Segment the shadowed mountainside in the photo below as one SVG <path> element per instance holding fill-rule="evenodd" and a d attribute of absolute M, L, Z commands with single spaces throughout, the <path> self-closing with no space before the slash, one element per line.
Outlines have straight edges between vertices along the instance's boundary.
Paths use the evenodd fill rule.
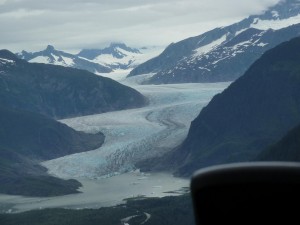
<path fill-rule="evenodd" d="M 300 122 L 300 38 L 296 38 L 292 40 L 284 43 L 267 52 L 258 60 L 254 63 L 244 75 L 226 89 L 223 93 L 216 95 L 208 105 L 204 108 L 196 119 L 192 122 L 188 136 L 182 145 L 174 151 L 168 159 L 168 163 L 178 168 L 177 174 L 182 175 L 189 175 L 197 169 L 212 165 L 225 163 L 251 160 L 259 154 L 268 146 L 274 143 Z"/>
<path fill-rule="evenodd" d="M 81 185 L 78 181 L 72 180 L 62 180 L 48 175 L 46 169 L 38 164 L 39 162 L 79 152 L 91 150 L 100 147 L 104 141 L 104 136 L 102 133 L 94 134 L 88 134 L 76 131 L 71 128 L 52 119 L 39 114 L 29 112 L 13 110 L 0 107 L 0 184 L 0 193 L 34 196 L 48 196 L 69 194 L 78 192 L 77 190 Z"/>
<path fill-rule="evenodd" d="M 145 97 L 135 90 L 110 79 L 98 76 L 87 71 L 47 64 L 29 63 L 16 57 L 14 54 L 6 50 L 0 50 L 0 105 L 4 107 L 30 111 L 40 113 L 57 119 L 94 114 L 117 110 L 140 107 L 145 105 L 146 101 Z"/>
<path fill-rule="evenodd" d="M 259 155 L 256 159 L 256 160 L 263 161 L 283 161 L 300 162 L 300 127 L 298 124 L 298 126 L 294 128 L 285 135 L 280 141 L 273 145 L 268 148 Z"/>

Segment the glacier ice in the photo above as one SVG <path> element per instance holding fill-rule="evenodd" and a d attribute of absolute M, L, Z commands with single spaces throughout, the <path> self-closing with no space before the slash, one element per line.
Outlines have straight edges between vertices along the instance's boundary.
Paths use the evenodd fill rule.
<path fill-rule="evenodd" d="M 77 130 L 93 133 L 100 131 L 104 133 L 106 137 L 104 145 L 100 148 L 95 150 L 71 155 L 56 159 L 41 163 L 48 168 L 50 174 L 63 178 L 85 178 L 96 179 L 111 176 L 130 171 L 135 169 L 135 164 L 142 160 L 162 155 L 182 142 L 186 136 L 191 122 L 214 95 L 220 92 L 230 84 L 228 83 L 196 84 L 148 85 L 138 85 L 131 83 L 131 86 L 139 91 L 149 99 L 149 105 L 145 107 L 136 109 L 125 110 L 63 120 L 61 121 Z"/>

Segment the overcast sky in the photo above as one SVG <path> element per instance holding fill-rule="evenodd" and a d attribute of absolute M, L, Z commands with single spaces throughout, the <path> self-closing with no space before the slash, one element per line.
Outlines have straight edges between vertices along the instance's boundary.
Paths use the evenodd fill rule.
<path fill-rule="evenodd" d="M 123 42 L 131 46 L 136 47 L 157 45 L 162 46 L 193 36 L 198 35 L 213 28 L 227 25 L 240 20 L 252 14 L 260 13 L 268 7 L 277 3 L 280 0 L 0 0 L 0 49 L 6 48 L 14 52 L 23 50 L 35 51 L 44 49 L 46 45 L 51 44 L 58 49 L 69 51 L 75 51 L 84 48 L 103 48 L 111 42 Z"/>

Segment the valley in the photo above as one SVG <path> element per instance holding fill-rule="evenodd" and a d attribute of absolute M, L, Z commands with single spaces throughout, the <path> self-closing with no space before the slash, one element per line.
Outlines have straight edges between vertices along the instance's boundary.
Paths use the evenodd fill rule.
<path fill-rule="evenodd" d="M 0 196 L 1 207 L 3 211 L 20 211 L 43 208 L 54 207 L 80 208 L 109 206 L 121 203 L 123 199 L 138 196 L 158 197 L 182 194 L 176 191 L 189 186 L 189 180 L 175 177 L 168 173 L 157 173 L 145 174 L 140 172 L 134 165 L 142 160 L 161 155 L 181 143 L 186 136 L 191 122 L 214 95 L 225 89 L 231 83 L 199 84 L 149 85 L 138 85 L 136 78 L 124 79 L 120 75 L 116 75 L 121 82 L 139 91 L 149 99 L 148 106 L 136 109 L 125 110 L 62 120 L 60 121 L 75 129 L 91 133 L 103 132 L 106 137 L 105 142 L 101 148 L 83 153 L 74 154 L 48 161 L 43 162 L 42 165 L 48 168 L 50 174 L 62 178 L 73 178 L 79 180 L 83 185 L 79 194 L 50 198 L 25 198 L 17 196 L 9 197 L 5 195 Z"/>
<path fill-rule="evenodd" d="M 0 224 L 13 225 L 47 225 L 51 224 L 70 225 L 93 225 L 97 224 L 124 225 L 148 224 L 179 225 L 194 224 L 194 213 L 190 191 L 190 179 L 196 170 L 214 165 L 238 162 L 269 161 L 300 162 L 300 128 L 300 0 L 281 0 L 232 2 L 212 1 L 169 2 L 117 1 L 93 2 L 77 1 L 70 7 L 68 3 L 54 4 L 43 1 L 38 2 L 10 1 L 0 1 L 2 29 L 0 58 Z"/>
<path fill-rule="evenodd" d="M 106 137 L 104 145 L 100 148 L 93 151 L 71 155 L 42 163 L 48 169 L 50 174 L 63 178 L 77 178 L 81 177 L 95 179 L 129 171 L 136 168 L 133 166 L 138 162 L 155 156 L 159 156 L 180 144 L 186 136 L 189 128 L 190 123 L 199 113 L 202 107 L 204 107 L 214 95 L 222 91 L 230 83 L 204 84 L 190 84 L 168 85 L 137 85 L 134 80 L 124 82 L 137 90 L 149 99 L 149 105 L 146 107 L 94 115 L 63 120 L 61 121 L 74 129 L 91 133 L 103 132 Z"/>

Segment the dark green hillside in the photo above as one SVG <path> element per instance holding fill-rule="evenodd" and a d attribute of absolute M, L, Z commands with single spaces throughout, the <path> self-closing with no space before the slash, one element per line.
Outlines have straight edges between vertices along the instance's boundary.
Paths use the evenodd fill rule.
<path fill-rule="evenodd" d="M 146 102 L 145 98 L 138 92 L 133 89 L 120 84 L 108 78 L 101 77 L 87 71 L 64 67 L 45 64 L 29 63 L 24 60 L 19 59 L 12 53 L 6 50 L 0 50 L 0 105 L 5 107 L 30 111 L 40 113 L 55 118 L 62 118 L 93 114 L 138 107 L 143 106 Z"/>
<path fill-rule="evenodd" d="M 50 176 L 46 173 L 46 169 L 36 164 L 36 162 L 32 161 L 25 157 L 23 157 L 16 153 L 12 150 L 8 150 L 1 147 L 0 148 L 0 193 L 15 195 L 34 196 L 53 196 L 69 194 L 74 193 L 78 193 L 77 189 L 82 185 L 77 180 L 64 180 L 60 179 Z"/>
<path fill-rule="evenodd" d="M 182 145 L 174 151 L 169 162 L 178 167 L 179 166 L 178 174 L 185 175 L 189 175 L 197 169 L 208 166 L 218 164 L 241 161 L 247 161 L 252 159 L 256 156 L 265 148 L 278 140 L 286 133 L 295 126 L 300 123 L 300 38 L 297 38 L 282 44 L 267 52 L 249 68 L 247 72 L 222 93 L 214 97 L 207 107 L 202 110 L 200 114 L 192 123 L 188 136 Z"/>
<path fill-rule="evenodd" d="M 42 64 L 32 64 L 18 58 L 12 53 L 6 50 L 0 50 L 0 170 L 0 193 L 34 196 L 49 196 L 76 193 L 80 183 L 74 180 L 66 181 L 47 175 L 46 169 L 38 165 L 39 162 L 71 154 L 95 149 L 101 146 L 104 141 L 104 134 L 88 134 L 76 131 L 67 126 L 47 117 L 60 118 L 91 114 L 142 106 L 146 102 L 144 97 L 136 91 L 109 79 L 100 77 L 86 71 L 57 66 Z"/>
<path fill-rule="evenodd" d="M 271 146 L 261 153 L 256 159 L 262 161 L 283 161 L 300 162 L 300 126 L 298 126 L 293 129 L 286 135 L 277 143 Z"/>
<path fill-rule="evenodd" d="M 0 107 L 0 189 L 0 193 L 13 194 L 32 196 L 49 196 L 76 193 L 81 184 L 74 180 L 65 181 L 57 178 L 51 177 L 46 173 L 46 169 L 38 165 L 38 162 L 63 156 L 74 153 L 86 151 L 100 147 L 104 141 L 104 136 L 102 133 L 96 134 L 88 134 L 76 131 L 50 118 L 34 113 L 29 112 L 12 110 Z"/>
<path fill-rule="evenodd" d="M 19 154 L 34 159 L 41 159 L 45 160 L 59 157 L 74 153 L 90 150 L 101 146 L 104 140 L 103 134 L 88 134 L 76 131 L 63 124 L 52 119 L 38 114 L 29 112 L 12 110 L 0 107 L 0 146 L 4 147 L 8 149 L 12 149 Z"/>

